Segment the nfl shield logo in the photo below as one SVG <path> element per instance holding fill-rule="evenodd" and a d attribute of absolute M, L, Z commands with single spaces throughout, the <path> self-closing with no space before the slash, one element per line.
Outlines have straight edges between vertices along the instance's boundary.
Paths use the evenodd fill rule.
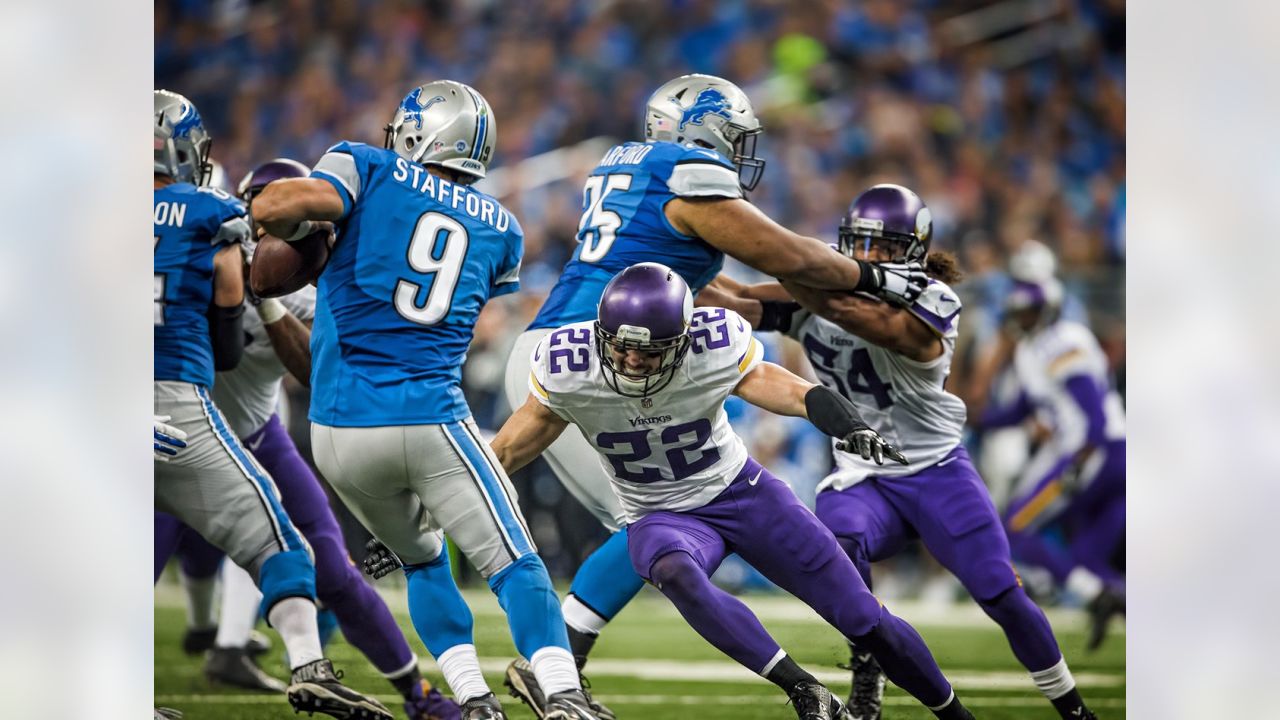
<path fill-rule="evenodd" d="M 647 397 L 642 399 L 642 407 L 647 409 L 652 407 L 652 399 Z"/>

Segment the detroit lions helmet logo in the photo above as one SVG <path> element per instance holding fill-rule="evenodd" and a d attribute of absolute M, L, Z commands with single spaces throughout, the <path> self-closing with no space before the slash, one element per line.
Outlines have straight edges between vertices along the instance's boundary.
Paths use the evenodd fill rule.
<path fill-rule="evenodd" d="M 404 121 L 414 120 L 416 129 L 421 130 L 423 126 L 422 114 L 435 104 L 446 100 L 443 96 L 437 95 L 427 100 L 424 105 L 421 99 L 422 88 L 418 87 L 409 93 L 402 102 L 400 107 L 404 112 Z"/>
<path fill-rule="evenodd" d="M 704 120 L 707 115 L 717 115 L 730 120 L 729 102 L 721 92 L 714 88 L 707 88 L 699 92 L 694 102 L 690 107 L 683 109 L 677 130 L 683 130 L 686 124 L 691 123 L 704 126 Z M 671 98 L 675 103 L 679 101 L 675 98 Z"/>

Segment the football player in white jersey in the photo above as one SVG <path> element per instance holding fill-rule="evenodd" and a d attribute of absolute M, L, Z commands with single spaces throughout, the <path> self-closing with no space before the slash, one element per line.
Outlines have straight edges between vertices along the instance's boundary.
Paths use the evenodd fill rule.
<path fill-rule="evenodd" d="M 960 278 L 952 256 L 929 252 L 932 228 L 930 211 L 914 192 L 896 184 L 875 185 L 856 198 L 840 224 L 840 252 L 867 261 L 923 261 L 932 278 L 926 290 L 910 306 L 894 306 L 866 296 L 826 292 L 783 283 L 813 315 L 793 323 L 792 334 L 800 341 L 821 382 L 852 402 L 863 416 L 911 459 L 910 465 L 879 466 L 837 451 L 835 471 L 819 485 L 815 514 L 829 528 L 870 586 L 870 563 L 892 557 L 910 540 L 919 537 L 937 560 L 959 579 L 978 603 L 1004 630 L 1014 653 L 1062 717 L 1091 719 L 1043 612 L 1027 596 L 1011 564 L 1009 544 L 989 495 L 960 440 L 967 412 L 963 401 L 944 390 L 958 333 L 959 297 L 947 284 Z M 850 638 L 854 682 L 849 701 L 851 715 L 868 720 L 880 717 L 884 681 L 879 667 L 860 640 Z"/>
<path fill-rule="evenodd" d="M 1050 432 L 1021 475 L 1003 519 L 1016 560 L 1047 569 L 1059 584 L 1087 600 L 1092 622 L 1087 646 L 1094 650 L 1102 641 L 1110 618 L 1125 611 L 1124 575 L 1114 567 L 1113 558 L 1123 544 L 1126 506 L 1125 413 L 1120 397 L 1111 386 L 1107 360 L 1092 332 L 1083 325 L 1060 316 L 1064 288 L 1054 276 L 1031 278 L 1015 273 L 1015 285 L 1006 303 L 1007 327 L 1017 339 L 1012 354 L 1012 369 L 1020 390 L 1017 400 L 1004 407 L 990 407 L 983 414 L 979 426 L 990 429 L 1021 422 L 1034 415 Z M 1041 531 L 1053 523 L 1060 527 L 1069 540 L 1065 548 L 1045 537 Z"/>
<path fill-rule="evenodd" d="M 723 652 L 781 687 L 790 696 L 800 719 L 825 720 L 841 716 L 842 704 L 782 650 L 743 603 L 711 583 L 709 577 L 728 553 L 736 552 L 782 588 L 802 599 L 837 629 L 876 655 L 892 679 L 942 718 L 970 718 L 918 634 L 908 624 L 889 613 L 870 592 L 834 538 L 783 482 L 753 460 L 728 422 L 722 403 L 731 392 L 771 412 L 806 418 L 837 439 L 838 448 L 858 452 L 869 462 L 905 459 L 865 424 L 849 402 L 822 385 L 814 385 L 761 358 L 762 349 L 743 317 L 723 308 L 694 309 L 689 287 L 676 271 L 657 263 L 641 263 L 624 269 L 604 287 L 596 320 L 568 324 L 551 332 L 534 348 L 527 400 L 494 437 L 493 450 L 508 473 L 528 464 L 573 423 L 597 453 L 619 501 L 628 531 L 628 551 L 634 570 L 664 593 L 696 631 Z"/>

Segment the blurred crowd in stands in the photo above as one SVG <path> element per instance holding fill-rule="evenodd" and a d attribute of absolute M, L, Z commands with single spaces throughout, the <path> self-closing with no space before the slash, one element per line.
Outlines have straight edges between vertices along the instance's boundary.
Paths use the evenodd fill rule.
<path fill-rule="evenodd" d="M 1007 257 L 1025 241 L 1036 238 L 1054 250 L 1069 297 L 1066 312 L 1089 322 L 1109 355 L 1124 392 L 1125 13 L 1123 0 L 529 0 L 387 0 L 246 2 L 242 0 L 156 0 L 155 82 L 193 98 L 214 138 L 213 152 L 233 183 L 255 164 L 282 155 L 310 164 L 341 138 L 382 145 L 383 126 L 408 89 L 442 77 L 472 84 L 490 101 L 497 119 L 497 149 L 491 168 L 504 170 L 500 198 L 515 212 L 527 234 L 521 293 L 491 304 L 479 322 L 463 377 L 479 425 L 496 430 L 509 411 L 500 390 L 507 351 L 573 252 L 581 207 L 582 179 L 599 156 L 569 155 L 556 163 L 522 161 L 593 139 L 638 140 L 643 103 L 658 84 L 687 71 L 722 75 L 747 90 L 766 128 L 759 147 L 769 166 L 750 200 L 795 231 L 834 241 L 839 217 L 858 192 L 875 182 L 897 182 L 916 189 L 934 213 L 935 249 L 956 252 L 968 277 L 958 288 L 966 304 L 956 365 L 948 388 L 967 396 L 966 371 L 998 330 Z M 566 577 L 604 533 L 572 502 L 545 468 L 537 464 L 516 480 L 535 535 L 554 574 Z M 827 440 L 806 424 L 733 407 L 735 425 L 751 442 L 753 452 L 808 500 L 830 463 Z M 791 342 L 767 337 L 770 358 L 802 370 L 804 361 Z M 745 281 L 763 280 L 732 261 L 725 268 Z M 295 408 L 293 423 L 305 445 L 305 412 Z"/>

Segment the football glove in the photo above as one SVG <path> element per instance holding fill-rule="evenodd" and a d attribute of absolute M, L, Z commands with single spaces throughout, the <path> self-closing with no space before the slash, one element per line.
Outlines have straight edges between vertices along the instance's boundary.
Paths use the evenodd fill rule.
<path fill-rule="evenodd" d="M 165 423 L 172 417 L 156 415 L 154 419 L 154 457 L 156 461 L 167 462 L 170 457 L 176 456 L 179 452 L 187 447 L 186 439 L 188 433 Z"/>
<path fill-rule="evenodd" d="M 363 572 L 376 579 L 381 578 L 402 567 L 402 562 L 391 550 L 375 538 L 370 540 L 366 545 L 366 555 L 362 563 Z"/>
<path fill-rule="evenodd" d="M 836 448 L 841 451 L 859 455 L 865 460 L 874 460 L 877 465 L 883 465 L 885 456 L 903 465 L 909 465 L 907 458 L 892 445 L 888 443 L 875 431 L 869 427 L 862 427 L 851 432 L 836 443 Z"/>
<path fill-rule="evenodd" d="M 929 279 L 922 264 L 918 262 L 896 263 L 891 262 L 879 263 L 858 262 L 865 275 L 854 289 L 867 291 L 895 305 L 906 306 L 912 304 L 927 287 Z"/>

